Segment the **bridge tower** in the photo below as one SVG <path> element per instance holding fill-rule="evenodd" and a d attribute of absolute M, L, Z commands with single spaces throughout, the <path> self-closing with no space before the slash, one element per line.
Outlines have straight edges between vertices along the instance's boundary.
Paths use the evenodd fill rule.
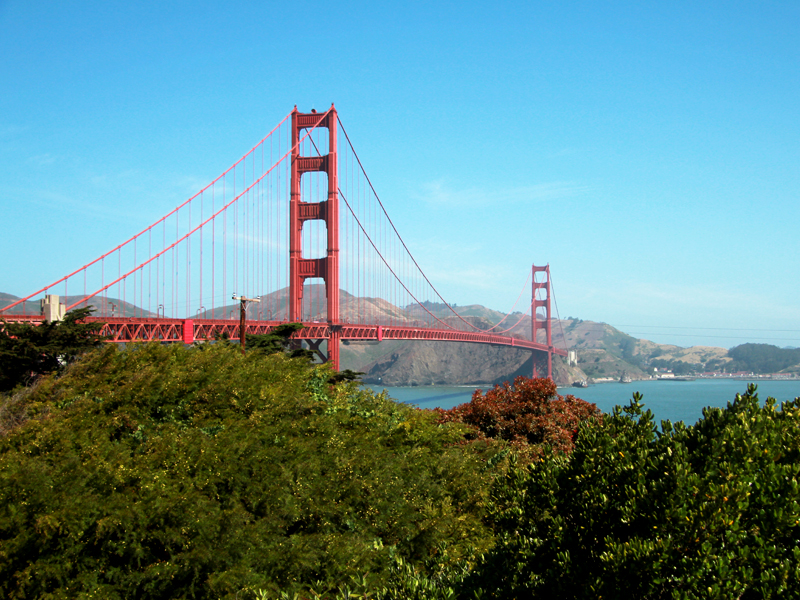
<path fill-rule="evenodd" d="M 554 348 L 552 342 L 551 317 L 551 293 L 549 264 L 543 267 L 532 266 L 532 294 L 531 309 L 532 341 L 537 342 L 537 334 L 539 330 L 544 329 L 546 334 L 547 356 L 547 377 L 552 379 L 552 357 Z M 539 377 L 536 361 L 536 354 L 542 351 L 534 351 L 533 362 L 533 377 Z M 545 312 L 545 321 L 539 320 L 537 310 L 539 307 L 543 307 Z M 543 281 L 537 282 L 536 277 L 537 273 L 544 273 L 545 277 Z M 537 290 L 544 290 L 544 298 L 537 298 Z"/>
<path fill-rule="evenodd" d="M 333 105 L 327 113 L 300 113 L 295 105 L 292 115 L 292 144 L 290 198 L 290 225 L 289 322 L 301 322 L 303 318 L 303 289 L 306 278 L 321 278 L 325 281 L 327 309 L 328 338 L 307 341 L 311 348 L 322 355 L 320 347 L 323 340 L 327 339 L 327 359 L 338 371 L 340 334 L 339 311 L 339 208 L 337 152 L 337 113 Z M 310 220 L 321 220 L 325 222 L 327 233 L 327 252 L 325 257 L 316 259 L 302 258 L 302 224 Z M 322 156 L 300 157 L 299 141 L 302 129 L 327 128 L 329 136 L 328 154 Z M 301 201 L 302 174 L 310 172 L 324 172 L 327 176 L 328 188 L 327 199 L 317 203 Z"/>

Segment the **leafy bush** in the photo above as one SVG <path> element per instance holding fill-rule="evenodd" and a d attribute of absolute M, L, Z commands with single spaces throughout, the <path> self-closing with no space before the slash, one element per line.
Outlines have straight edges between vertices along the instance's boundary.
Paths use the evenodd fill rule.
<path fill-rule="evenodd" d="M 12 413 L 26 415 L 0 441 L 0 598 L 231 598 L 247 589 L 291 593 L 320 586 L 334 591 L 358 575 L 374 588 L 389 585 L 398 558 L 427 578 L 431 559 L 445 569 L 438 557 L 446 542 L 450 564 L 489 548 L 492 534 L 482 522 L 497 447 L 484 443 L 462 444 L 464 426 L 438 424 L 436 415 L 400 404 L 347 383 L 331 386 L 328 366 L 311 367 L 307 361 L 253 351 L 243 357 L 235 346 L 211 343 L 194 349 L 147 344 L 120 351 L 109 344 L 68 368 L 62 376 L 43 378 L 38 385 L 7 400 Z"/>
<path fill-rule="evenodd" d="M 754 385 L 724 409 L 706 408 L 702 419 L 692 427 L 662 421 L 660 432 L 637 393 L 630 405 L 599 421 L 583 424 L 571 455 L 549 456 L 524 468 L 512 468 L 495 490 L 493 516 L 499 542 L 464 584 L 465 596 L 480 588 L 491 598 L 742 598 L 797 598 L 800 581 L 800 398 L 776 408 L 772 398 L 760 406 Z"/>
<path fill-rule="evenodd" d="M 448 410 L 438 410 L 441 422 L 460 422 L 474 427 L 481 437 L 509 441 L 526 456 L 538 456 L 545 447 L 551 447 L 555 453 L 567 453 L 572 450 L 574 436 L 580 423 L 592 417 L 600 417 L 600 412 L 595 405 L 569 395 L 565 397 L 558 394 L 556 386 L 552 380 L 544 378 L 533 379 L 520 376 L 515 379 L 513 386 L 506 382 L 502 386 L 496 385 L 484 394 L 481 390 L 476 390 L 471 401 Z"/>
<path fill-rule="evenodd" d="M 7 392 L 20 385 L 27 385 L 43 374 L 62 371 L 65 366 L 75 360 L 83 353 L 99 345 L 103 338 L 98 334 L 104 324 L 100 323 L 81 323 L 80 321 L 91 314 L 93 306 L 70 311 L 61 321 L 46 322 L 36 325 L 24 322 L 10 322 L 0 319 L 0 392 Z"/>

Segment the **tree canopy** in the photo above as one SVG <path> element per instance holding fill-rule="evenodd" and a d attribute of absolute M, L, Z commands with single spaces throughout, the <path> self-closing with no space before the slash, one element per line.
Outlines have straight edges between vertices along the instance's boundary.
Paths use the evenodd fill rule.
<path fill-rule="evenodd" d="M 261 351 L 267 354 L 272 354 L 280 352 L 288 353 L 292 358 L 303 357 L 313 360 L 314 354 L 312 351 L 300 348 L 292 348 L 291 336 L 297 331 L 303 329 L 302 323 L 284 323 L 277 326 L 268 334 L 251 334 L 246 337 L 246 345 L 247 349 L 252 349 Z"/>
<path fill-rule="evenodd" d="M 489 598 L 710 598 L 729 599 L 796 598 L 800 584 L 800 398 L 779 407 L 770 398 L 761 406 L 753 385 L 724 409 L 706 408 L 698 424 L 688 427 L 663 421 L 659 430 L 637 394 L 629 405 L 600 421 L 586 421 L 569 456 L 549 456 L 524 468 L 511 469 L 494 490 L 492 517 L 498 542 L 467 581 L 464 589 L 482 589 Z"/>
<path fill-rule="evenodd" d="M 81 323 L 83 319 L 91 314 L 93 306 L 69 311 L 61 321 L 44 322 L 36 325 L 24 322 L 7 321 L 0 319 L 0 392 L 10 390 L 20 385 L 26 385 L 44 374 L 61 371 L 83 353 L 101 343 L 103 339 L 99 334 L 103 323 Z"/>
<path fill-rule="evenodd" d="M 435 415 L 357 388 L 354 383 L 331 384 L 331 368 L 276 353 L 248 352 L 244 358 L 235 345 L 206 344 L 193 348 L 147 344 L 120 349 L 108 344 L 67 368 L 61 377 L 49 377 L 17 395 L 0 412 L 15 424 L 0 442 L 0 598 L 217 598 L 252 597 L 255 589 L 277 595 L 279 590 L 339 589 L 358 575 L 369 586 L 388 585 L 390 571 L 402 563 L 424 573 L 429 561 L 440 562 L 445 544 L 452 561 L 489 548 L 491 534 L 482 517 L 495 467 L 489 466 L 499 448 L 483 442 L 464 445 L 463 425 L 439 425 Z"/>
<path fill-rule="evenodd" d="M 475 394 L 471 402 L 447 411 L 422 411 L 338 379 L 328 365 L 314 365 L 283 352 L 252 351 L 242 356 L 237 345 L 218 343 L 191 347 L 144 344 L 121 349 L 108 344 L 0 400 L 0 598 L 274 598 L 446 600 L 487 598 L 796 599 L 800 576 L 800 398 L 778 406 L 772 398 L 760 403 L 754 385 L 723 409 L 707 408 L 696 425 L 655 421 L 636 393 L 629 405 L 601 418 L 595 407 L 570 396 L 560 397 L 551 381 L 524 379 Z"/>
<path fill-rule="evenodd" d="M 460 422 L 473 427 L 480 437 L 508 441 L 526 456 L 535 456 L 550 448 L 557 453 L 568 453 L 572 448 L 574 438 L 581 423 L 591 418 L 599 418 L 601 414 L 596 405 L 586 402 L 571 395 L 559 396 L 555 383 L 551 379 L 539 378 L 532 379 L 520 376 L 511 384 L 496 385 L 484 394 L 482 390 L 475 391 L 470 402 L 460 405 L 448 410 L 438 410 L 441 422 Z"/>

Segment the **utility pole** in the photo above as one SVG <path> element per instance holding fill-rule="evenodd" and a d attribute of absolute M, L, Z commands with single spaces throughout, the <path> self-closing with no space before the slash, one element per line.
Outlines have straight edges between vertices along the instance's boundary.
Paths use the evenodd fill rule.
<path fill-rule="evenodd" d="M 246 319 L 246 310 L 247 302 L 260 302 L 260 299 L 256 298 L 247 298 L 244 296 L 238 296 L 234 293 L 231 299 L 240 301 L 240 341 L 242 354 L 245 355 L 246 333 L 246 327 L 245 323 Z"/>

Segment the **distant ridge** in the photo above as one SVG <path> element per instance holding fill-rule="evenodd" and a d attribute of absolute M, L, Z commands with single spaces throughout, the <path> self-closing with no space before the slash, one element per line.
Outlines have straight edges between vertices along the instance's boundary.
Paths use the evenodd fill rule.
<path fill-rule="evenodd" d="M 85 303 L 93 307 L 99 312 L 105 308 L 114 311 L 115 316 L 130 317 L 149 317 L 156 316 L 156 313 L 141 308 L 131 303 L 122 301 L 116 298 L 107 298 L 100 296 L 94 296 Z M 0 319 L 4 314 L 17 315 L 25 314 L 34 315 L 40 314 L 40 299 L 26 301 L 12 308 L 6 313 L 0 314 Z M 0 292 L 0 309 L 5 307 L 17 301 L 19 297 L 6 293 Z M 68 306 L 82 300 L 84 295 L 72 295 L 68 296 L 60 296 L 60 302 Z"/>
<path fill-rule="evenodd" d="M 744 370 L 756 365 L 775 366 L 775 372 L 800 372 L 800 366 L 785 358 L 798 352 L 797 348 L 773 349 L 770 354 L 784 358 L 770 362 L 750 360 L 749 355 L 764 354 L 763 345 L 742 345 L 736 360 L 725 348 L 702 346 L 684 347 L 660 344 L 630 336 L 607 324 L 570 318 L 553 321 L 552 335 L 554 346 L 576 350 L 579 364 L 570 366 L 560 357 L 554 357 L 554 377 L 560 386 L 584 379 L 617 380 L 625 374 L 635 380 L 649 378 L 655 368 L 680 374 L 696 372 Z M 533 370 L 531 353 L 521 349 L 464 343 L 408 341 L 352 342 L 343 344 L 341 351 L 342 367 L 365 372 L 365 382 L 389 385 L 483 385 L 512 380 L 517 375 L 530 375 Z M 412 324 L 428 317 L 425 309 L 440 315 L 444 322 L 455 319 L 445 305 L 429 303 L 424 307 L 397 307 L 379 298 L 358 298 L 344 291 L 340 291 L 340 310 L 343 320 L 381 324 Z M 248 305 L 247 319 L 286 320 L 288 291 L 284 289 L 262 297 L 262 303 Z M 498 324 L 505 314 L 480 305 L 454 306 L 458 314 L 483 330 Z M 156 315 L 127 302 L 95 296 L 87 302 L 98 309 L 114 307 L 115 314 L 127 317 Z M 531 329 L 530 316 L 514 313 L 505 319 L 496 331 L 510 330 L 505 334 L 529 339 Z M 325 313 L 324 285 L 308 285 L 304 306 L 304 320 L 315 320 L 311 309 Z M 239 307 L 237 302 L 198 313 L 194 318 L 224 319 L 237 318 Z M 39 300 L 25 302 L 24 310 L 29 314 L 40 314 Z M 0 308 L 7 306 L 20 298 L 0 291 Z M 82 296 L 70 296 L 63 300 L 70 304 L 80 300 Z M 22 314 L 23 305 L 13 308 L 10 314 Z"/>

